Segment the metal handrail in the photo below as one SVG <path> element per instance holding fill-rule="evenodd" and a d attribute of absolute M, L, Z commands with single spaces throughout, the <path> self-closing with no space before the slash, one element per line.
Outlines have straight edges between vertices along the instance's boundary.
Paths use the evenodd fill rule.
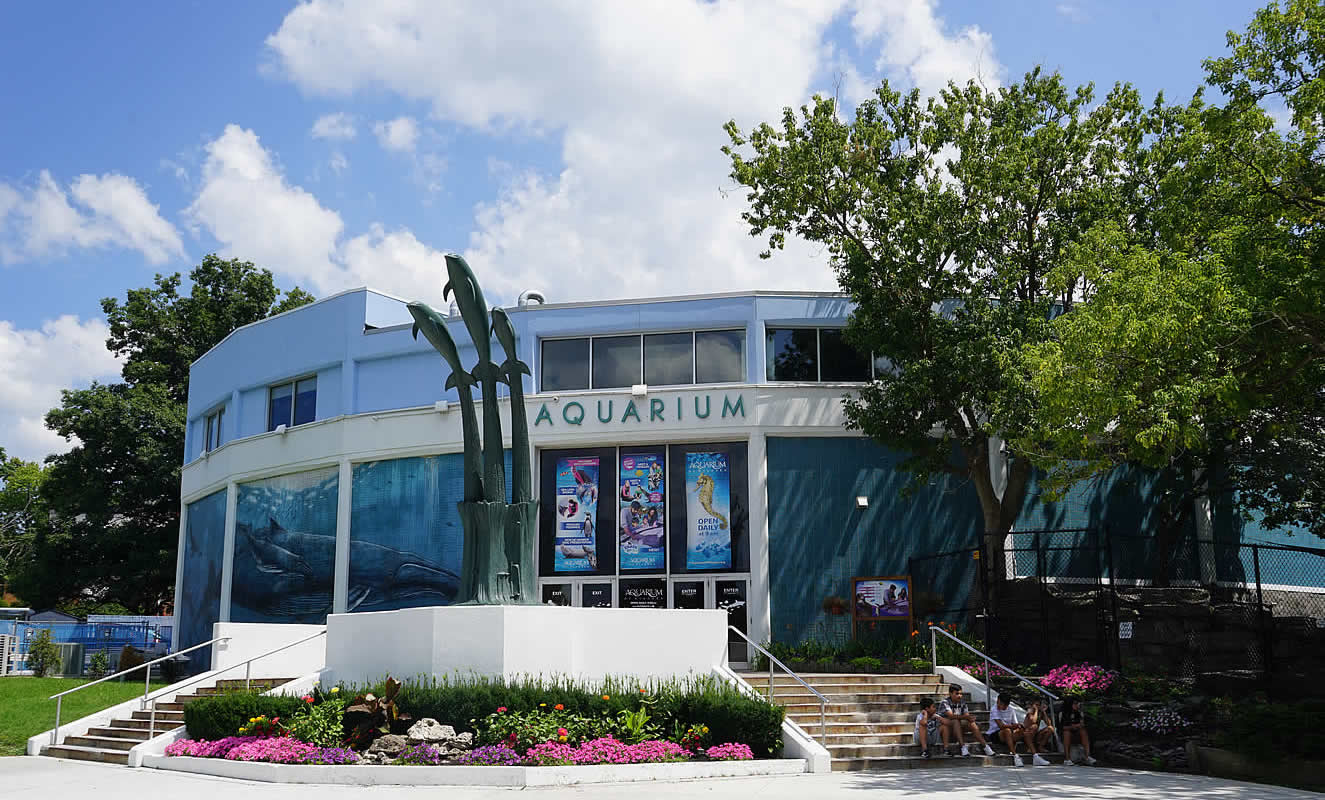
<path fill-rule="evenodd" d="M 141 707 L 145 708 L 147 698 L 150 693 L 150 670 L 151 666 L 201 648 L 223 641 L 227 641 L 232 637 L 218 637 L 206 642 L 166 655 L 143 664 L 125 669 L 118 672 L 53 695 L 47 698 L 57 700 L 55 723 L 52 733 L 51 745 L 58 744 L 58 736 L 62 706 L 62 699 L 64 695 L 70 694 L 141 669 L 144 669 L 144 693 Z"/>
<path fill-rule="evenodd" d="M 768 658 L 769 662 L 768 695 L 770 702 L 774 699 L 774 665 L 780 667 L 788 674 L 820 700 L 820 738 L 821 744 L 826 744 L 826 705 L 832 703 L 825 696 L 815 689 L 774 656 L 766 649 L 748 637 L 745 633 L 734 626 L 729 625 L 727 629 L 736 633 L 751 646 Z"/>
<path fill-rule="evenodd" d="M 984 676 L 984 682 L 986 690 L 986 703 L 992 710 L 993 700 L 989 666 L 991 663 L 1014 677 L 1018 678 L 1022 683 L 1040 692 L 1049 698 L 1049 713 L 1051 721 L 1054 715 L 1054 702 L 1061 699 L 1038 684 L 1025 677 L 963 641 L 951 633 L 933 625 L 928 625 L 931 636 L 931 647 L 934 669 L 936 673 L 938 668 L 936 632 L 942 634 L 976 655 L 982 657 L 985 665 Z"/>
<path fill-rule="evenodd" d="M 224 673 L 241 666 L 245 666 L 245 691 L 249 691 L 251 684 L 251 666 L 254 661 L 326 635 L 325 627 L 322 631 L 299 640 L 291 642 L 220 670 L 213 671 L 198 676 L 187 682 L 164 689 L 155 696 L 150 698 L 144 698 L 144 708 L 148 699 L 152 700 L 149 727 L 149 739 L 155 737 L 155 724 L 158 699 L 168 692 L 173 692 L 176 696 L 183 689 L 209 678 L 215 678 Z"/>

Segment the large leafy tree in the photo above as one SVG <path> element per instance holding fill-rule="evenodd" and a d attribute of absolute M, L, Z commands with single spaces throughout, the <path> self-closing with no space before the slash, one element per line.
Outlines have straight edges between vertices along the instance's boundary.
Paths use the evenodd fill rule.
<path fill-rule="evenodd" d="M 29 561 L 35 541 L 47 519 L 46 508 L 41 492 L 46 473 L 41 465 L 10 457 L 0 447 L 0 598 L 8 590 L 17 571 Z"/>
<path fill-rule="evenodd" d="M 753 235 L 767 237 L 770 253 L 792 236 L 824 245 L 841 286 L 857 304 L 847 334 L 858 349 L 887 359 L 893 367 L 845 402 L 849 424 L 910 457 L 903 463 L 919 483 L 942 472 L 970 480 L 979 498 L 994 557 L 987 567 L 1001 576 L 1001 532 L 1010 528 L 1023 504 L 1032 467 L 1028 458 L 1012 457 L 1001 495 L 991 475 L 990 457 L 1004 439 L 1034 428 L 1035 409 L 1024 369 L 1002 356 L 1048 337 L 1051 314 L 1074 303 L 1080 287 L 1048 281 L 1067 253 L 1097 223 L 1121 219 L 1136 188 L 1132 163 L 1141 141 L 1135 122 L 1143 112 L 1135 92 L 1119 86 L 1097 105 L 1091 86 L 1069 89 L 1058 75 L 1036 70 L 1015 85 L 998 89 L 952 85 L 927 102 L 918 92 L 900 93 L 884 83 L 847 123 L 832 99 L 815 98 L 813 106 L 786 110 L 779 125 L 762 125 L 747 133 L 728 123 L 733 179 L 749 189 L 746 219 Z"/>
<path fill-rule="evenodd" d="M 45 606 L 77 600 L 84 603 L 116 602 L 136 611 L 153 612 L 171 597 L 179 519 L 179 483 L 183 452 L 189 365 L 236 328 L 311 301 L 311 296 L 296 287 L 282 298 L 271 273 L 248 262 L 208 255 L 190 274 L 189 293 L 181 294 L 181 275 L 156 276 L 155 286 L 129 291 L 124 302 L 111 298 L 102 301 L 111 329 L 108 348 L 125 359 L 122 383 L 64 391 L 61 406 L 47 414 L 46 425 L 75 444 L 69 452 L 50 458 L 41 494 L 51 513 L 52 523 L 34 541 L 33 552 L 15 584 L 26 600 Z"/>

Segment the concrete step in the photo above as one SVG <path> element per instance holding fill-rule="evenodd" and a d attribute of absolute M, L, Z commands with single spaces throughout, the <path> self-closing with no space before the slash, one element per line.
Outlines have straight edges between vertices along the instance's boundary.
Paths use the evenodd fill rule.
<path fill-rule="evenodd" d="M 853 693 L 837 693 L 821 692 L 830 704 L 906 704 L 917 708 L 922 699 L 935 699 L 936 695 L 923 693 L 876 691 L 870 690 Z M 807 692 L 794 693 L 789 691 L 785 694 L 777 693 L 773 699 L 775 703 L 783 705 L 819 704 L 819 698 Z"/>
<path fill-rule="evenodd" d="M 849 735 L 878 735 L 909 734 L 913 733 L 914 727 L 913 723 L 904 721 L 900 722 L 835 722 L 828 721 L 825 732 L 828 736 Z M 820 726 L 816 716 L 814 719 L 794 720 L 802 729 L 816 737 L 820 736 Z"/>
<path fill-rule="evenodd" d="M 142 731 L 148 731 L 151 723 L 149 718 L 134 718 L 130 719 L 116 719 L 111 721 L 110 726 L 120 729 L 132 729 Z M 166 720 L 161 712 L 158 712 L 156 728 L 158 732 L 162 730 L 177 727 L 183 724 L 183 714 L 178 715 L 178 719 Z M 150 717 L 150 711 L 147 716 Z"/>
<path fill-rule="evenodd" d="M 812 687 L 821 694 L 830 695 L 864 693 L 896 693 L 913 694 L 929 697 L 939 697 L 947 695 L 941 686 L 923 683 L 835 683 L 810 683 Z M 800 684 L 774 686 L 774 696 L 776 700 L 786 696 L 807 695 L 811 694 Z M 750 684 L 760 694 L 768 696 L 767 684 Z"/>
<path fill-rule="evenodd" d="M 837 714 L 881 714 L 904 715 L 894 719 L 902 719 L 907 713 L 913 721 L 919 710 L 918 702 L 904 703 L 834 703 L 830 701 L 824 709 L 825 717 Z M 784 707 L 788 716 L 804 715 L 817 720 L 820 712 L 820 704 L 817 699 L 813 702 L 778 703 Z M 978 719 L 986 718 L 988 714 L 987 710 L 970 707 L 970 713 Z"/>
<path fill-rule="evenodd" d="M 90 747 L 66 745 L 42 747 L 41 754 L 53 757 L 115 764 L 128 765 L 128 753 L 124 751 L 113 750 Z"/>
<path fill-rule="evenodd" d="M 936 754 L 929 759 L 920 758 L 917 747 L 917 755 L 910 755 L 875 758 L 834 758 L 831 763 L 833 771 L 893 770 L 906 769 L 939 769 L 946 768 L 1013 767 L 1013 759 L 1011 755 L 999 754 L 992 757 L 981 756 L 961 757 L 946 757 Z M 1061 754 L 1045 754 L 1044 758 L 1055 765 L 1061 765 L 1063 758 Z M 1030 756 L 1023 754 L 1025 768 L 1032 769 Z"/>
<path fill-rule="evenodd" d="M 894 681 L 905 682 L 921 682 L 939 684 L 942 680 L 941 676 L 922 673 L 798 673 L 798 677 L 810 683 L 835 681 L 844 682 L 861 682 L 874 683 Z M 749 683 L 761 682 L 767 685 L 768 671 L 745 671 L 737 673 Z M 796 678 L 778 670 L 774 677 L 775 684 L 780 685 L 797 683 Z"/>
<path fill-rule="evenodd" d="M 69 746 L 75 746 L 107 750 L 127 751 L 140 744 L 140 740 L 110 737 L 86 735 L 84 736 L 71 736 L 64 739 L 62 744 Z"/>
<path fill-rule="evenodd" d="M 293 678 L 278 678 L 252 678 L 249 684 L 249 688 L 267 690 L 285 684 L 295 679 Z M 244 690 L 246 681 L 240 677 L 239 679 L 224 679 L 216 681 L 215 688 L 222 690 Z"/>
<path fill-rule="evenodd" d="M 839 746 L 846 747 L 868 745 L 908 745 L 914 742 L 914 732 L 909 730 L 904 732 L 888 733 L 855 732 L 847 733 L 829 733 L 825 738 L 825 746 Z M 813 735 L 816 741 L 820 741 L 817 730 Z"/>
<path fill-rule="evenodd" d="M 131 739 L 137 741 L 147 741 L 150 737 L 147 722 L 142 728 L 120 725 L 126 720 L 112 720 L 111 725 L 104 727 L 93 727 L 88 730 L 87 735 L 107 737 L 122 739 Z"/>
<path fill-rule="evenodd" d="M 184 723 L 184 716 L 182 711 L 163 711 L 158 707 L 156 718 L 158 725 L 164 722 L 170 722 L 176 725 L 180 725 Z M 151 710 L 146 711 L 132 711 L 132 720 L 151 721 Z"/>

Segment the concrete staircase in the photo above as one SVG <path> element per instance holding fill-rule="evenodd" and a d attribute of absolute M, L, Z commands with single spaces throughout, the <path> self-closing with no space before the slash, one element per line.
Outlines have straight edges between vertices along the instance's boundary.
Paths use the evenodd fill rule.
<path fill-rule="evenodd" d="M 83 735 L 66 737 L 57 745 L 42 747 L 41 755 L 60 758 L 127 765 L 130 749 L 151 738 L 151 710 L 147 710 L 134 710 L 129 718 L 114 718 L 106 726 L 92 727 Z M 184 706 L 195 699 L 229 692 L 244 691 L 245 680 L 226 679 L 217 681 L 213 686 L 196 686 L 191 694 L 178 695 L 169 702 L 158 702 L 156 708 L 156 736 L 184 725 Z M 255 678 L 250 681 L 250 689 L 263 692 L 289 682 L 292 678 Z"/>
<path fill-rule="evenodd" d="M 824 714 L 825 744 L 831 755 L 833 771 L 844 771 L 974 766 L 1012 765 L 1012 758 L 1000 744 L 991 742 L 997 754 L 991 757 L 974 754 L 981 751 L 975 746 L 970 757 L 944 757 L 937 742 L 932 759 L 922 759 L 921 748 L 914 741 L 914 722 L 921 698 L 932 697 L 937 704 L 947 695 L 947 686 L 938 676 L 926 674 L 885 675 L 863 674 L 802 674 L 801 678 L 830 700 Z M 782 673 L 774 678 L 774 701 L 786 709 L 787 717 L 817 740 L 821 739 L 819 700 L 792 677 Z M 764 673 L 743 673 L 743 677 L 756 691 L 768 696 L 768 674 Z M 988 726 L 988 710 L 984 704 L 967 701 L 983 732 Z M 1062 755 L 1045 755 L 1051 761 L 1061 762 Z"/>

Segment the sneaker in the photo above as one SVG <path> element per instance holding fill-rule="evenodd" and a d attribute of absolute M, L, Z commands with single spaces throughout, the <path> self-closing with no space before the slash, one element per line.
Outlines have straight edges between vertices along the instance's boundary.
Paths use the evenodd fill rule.
<path fill-rule="evenodd" d="M 1066 759 L 1062 762 L 1064 766 L 1075 766 L 1075 762 L 1074 762 L 1070 759 Z"/>
<path fill-rule="evenodd" d="M 1092 766 L 1096 764 L 1097 760 L 1090 756 L 1086 756 L 1085 763 Z"/>
<path fill-rule="evenodd" d="M 983 747 L 986 756 L 994 756 L 994 750 L 986 743 Z"/>
<path fill-rule="evenodd" d="M 966 745 L 961 745 L 961 756 L 966 757 L 970 756 L 969 747 Z"/>
<path fill-rule="evenodd" d="M 931 753 L 929 749 L 924 749 L 921 754 L 923 759 L 931 759 Z"/>
<path fill-rule="evenodd" d="M 1038 753 L 1034 755 L 1032 761 L 1033 765 L 1038 766 L 1049 766 L 1050 762 L 1045 759 Z"/>
<path fill-rule="evenodd" d="M 1014 754 L 1013 759 L 1013 763 L 1015 767 L 1023 767 L 1024 763 L 1022 757 L 1018 754 Z"/>

